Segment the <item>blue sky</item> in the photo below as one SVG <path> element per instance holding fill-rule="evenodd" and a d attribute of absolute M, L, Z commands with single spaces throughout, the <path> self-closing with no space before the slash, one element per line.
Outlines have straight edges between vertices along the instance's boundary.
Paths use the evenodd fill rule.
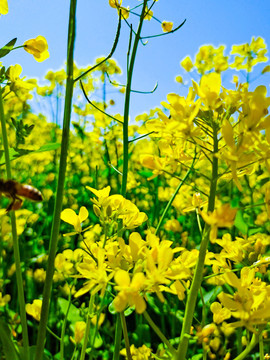
<path fill-rule="evenodd" d="M 157 81 L 159 86 L 156 92 L 151 95 L 145 95 L 133 94 L 131 102 L 131 116 L 133 117 L 158 105 L 165 100 L 167 93 L 184 91 L 174 80 L 176 75 L 184 75 L 184 71 L 179 66 L 180 61 L 188 54 L 193 58 L 201 45 L 210 44 L 216 47 L 222 44 L 226 46 L 228 53 L 232 45 L 250 42 L 252 36 L 262 36 L 269 47 L 270 45 L 270 0 L 252 0 L 159 0 L 153 8 L 155 16 L 161 20 L 173 21 L 176 26 L 186 19 L 185 25 L 175 33 L 150 40 L 146 46 L 139 47 L 132 88 L 143 91 L 151 90 Z M 22 64 L 24 77 L 41 79 L 49 69 L 58 70 L 65 65 L 67 28 L 69 7 L 69 0 L 29 0 L 19 1 L 9 0 L 9 14 L 0 17 L 0 45 L 2 46 L 14 37 L 18 38 L 17 45 L 21 45 L 26 40 L 42 34 L 47 39 L 51 57 L 42 63 L 37 63 L 32 56 L 21 49 L 14 51 L 2 60 L 5 66 L 13 65 L 17 63 Z M 114 39 L 117 25 L 117 12 L 108 5 L 108 0 L 78 0 L 77 13 L 77 33 L 75 51 L 75 60 L 79 66 L 84 66 L 94 63 L 96 58 L 108 54 Z M 118 81 L 125 82 L 126 55 L 129 31 L 123 22 L 119 44 L 114 56 L 124 73 Z M 152 20 L 144 24 L 143 35 L 155 34 L 161 32 L 159 24 Z M 133 6 L 138 4 L 139 0 L 123 0 L 123 6 Z M 115 111 L 122 112 L 123 103 L 117 103 Z M 269 97 L 269 75 L 267 85 Z"/>

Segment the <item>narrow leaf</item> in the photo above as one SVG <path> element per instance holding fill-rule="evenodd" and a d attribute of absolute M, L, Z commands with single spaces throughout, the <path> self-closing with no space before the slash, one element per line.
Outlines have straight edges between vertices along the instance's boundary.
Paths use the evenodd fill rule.
<path fill-rule="evenodd" d="M 13 48 L 17 40 L 17 38 L 14 38 L 3 47 L 0 50 L 0 58 L 1 58 L 7 55 Z"/>
<path fill-rule="evenodd" d="M 11 334 L 10 330 L 8 326 L 5 322 L 1 321 L 0 322 L 0 339 L 2 342 L 3 351 L 5 355 L 5 359 L 8 360 L 19 360 L 19 356 L 16 349 L 14 344 L 11 338 Z"/>

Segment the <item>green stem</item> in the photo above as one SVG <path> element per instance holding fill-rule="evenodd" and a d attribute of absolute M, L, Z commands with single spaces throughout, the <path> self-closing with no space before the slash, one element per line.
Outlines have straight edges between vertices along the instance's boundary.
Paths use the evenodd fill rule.
<path fill-rule="evenodd" d="M 128 360 L 132 360 L 132 358 L 130 350 L 130 345 L 129 341 L 127 327 L 124 312 L 121 312 L 120 315 L 121 321 L 123 332 L 125 344 L 127 357 Z"/>
<path fill-rule="evenodd" d="M 182 180 L 177 187 L 174 193 L 171 198 L 167 204 L 166 208 L 164 210 L 157 227 L 155 231 L 156 236 L 157 235 L 164 219 L 168 211 L 171 206 L 171 205 L 180 189 L 187 179 L 190 173 L 193 168 L 194 163 L 196 158 L 196 154 L 193 160 L 193 161 L 193 162 L 191 166 L 187 172 Z"/>
<path fill-rule="evenodd" d="M 87 318 L 86 327 L 84 337 L 83 344 L 80 357 L 80 360 L 84 360 L 85 358 L 86 351 L 89 337 L 90 330 L 91 324 L 91 320 L 93 316 L 93 311 L 94 301 L 95 295 L 91 294 L 90 298 L 88 311 Z"/>
<path fill-rule="evenodd" d="M 144 0 L 142 6 L 142 10 L 138 27 L 134 41 L 130 62 L 128 68 L 127 81 L 125 97 L 124 115 L 123 132 L 123 170 L 122 185 L 121 192 L 122 196 L 126 196 L 127 179 L 128 173 L 128 158 L 129 154 L 128 149 L 129 142 L 128 141 L 128 127 L 129 113 L 130 101 L 131 87 L 133 71 L 136 57 L 136 54 L 139 42 L 144 18 L 145 14 L 146 4 L 147 6 L 147 0 Z"/>
<path fill-rule="evenodd" d="M 121 318 L 119 313 L 117 313 L 116 323 L 115 336 L 114 343 L 114 347 L 113 360 L 117 360 L 119 359 L 119 355 L 121 346 L 122 330 L 121 322 Z"/>
<path fill-rule="evenodd" d="M 52 287 L 54 270 L 54 262 L 57 249 L 58 240 L 59 236 L 60 218 L 62 207 L 63 194 L 66 168 L 69 138 L 70 124 L 73 89 L 74 82 L 73 77 L 73 59 L 75 36 L 75 26 L 76 0 L 70 0 L 70 7 L 68 37 L 67 62 L 67 74 L 66 87 L 65 100 L 64 115 L 62 135 L 61 151 L 58 178 L 57 190 L 54 208 L 53 221 L 51 233 L 46 276 L 43 293 L 43 301 L 41 313 L 41 318 L 38 332 L 38 336 L 35 360 L 42 360 L 46 334 L 46 325 L 48 320 L 49 308 Z"/>
<path fill-rule="evenodd" d="M 73 285 L 71 285 L 68 300 L 68 306 L 65 315 L 61 331 L 60 349 L 60 360 L 64 360 L 64 340 L 66 329 L 67 322 L 69 310 L 70 310 L 72 294 L 72 291 Z"/>
<path fill-rule="evenodd" d="M 23 342 L 24 360 L 29 360 L 29 342 L 27 324 L 26 314 L 25 307 L 25 301 L 23 283 L 22 273 L 21 269 L 20 256 L 19 245 L 16 226 L 16 220 L 14 211 L 11 211 L 10 214 L 12 231 L 13 243 L 14 255 L 16 270 L 16 278 L 18 294 L 18 298 L 19 304 L 21 321 L 22 329 Z M 3 103 L 1 85 L 0 88 L 0 113 L 2 133 L 3 144 L 5 156 L 7 178 L 11 180 L 11 168 L 9 154 L 9 148 L 5 117 Z"/>
<path fill-rule="evenodd" d="M 234 360 L 242 360 L 246 358 L 247 356 L 257 344 L 259 340 L 259 335 L 255 334 L 254 333 L 250 342 L 243 352 L 237 356 Z"/>
<path fill-rule="evenodd" d="M 175 350 L 163 333 L 161 331 L 159 328 L 153 321 L 149 315 L 147 311 L 143 311 L 145 312 L 143 314 L 146 320 L 153 330 L 161 340 L 167 347 L 171 354 L 175 354 L 176 352 Z"/>
<path fill-rule="evenodd" d="M 202 235 L 202 239 L 200 249 L 196 267 L 194 275 L 189 293 L 185 311 L 185 315 L 182 327 L 179 344 L 176 355 L 173 360 L 185 360 L 190 336 L 190 331 L 194 314 L 196 302 L 198 294 L 199 289 L 203 278 L 203 271 L 205 259 L 206 254 L 209 240 L 211 227 L 207 224 L 205 224 L 204 230 Z M 218 159 L 215 155 L 218 151 L 218 128 L 217 124 L 213 123 L 213 150 L 212 171 L 212 175 L 210 187 L 210 191 L 208 207 L 208 211 L 212 212 L 214 210 L 215 204 L 216 189 L 218 176 Z"/>

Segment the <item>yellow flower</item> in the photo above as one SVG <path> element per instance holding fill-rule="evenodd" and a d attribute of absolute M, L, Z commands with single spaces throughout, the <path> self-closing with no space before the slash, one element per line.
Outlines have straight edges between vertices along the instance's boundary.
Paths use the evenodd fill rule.
<path fill-rule="evenodd" d="M 223 308 L 221 304 L 217 302 L 215 302 L 211 304 L 210 309 L 212 311 L 213 315 L 213 321 L 217 324 L 218 324 L 222 323 L 225 319 L 229 319 L 231 316 L 231 312 L 229 309 L 225 308 Z"/>
<path fill-rule="evenodd" d="M 0 0 L 0 15 L 3 14 L 1 15 L 5 15 L 8 13 L 9 7 L 8 9 L 8 4 L 7 0 Z"/>
<path fill-rule="evenodd" d="M 269 59 L 265 56 L 267 52 L 266 45 L 263 38 L 259 37 L 256 40 L 253 36 L 250 44 L 246 43 L 247 44 L 233 45 L 232 47 L 231 54 L 237 54 L 234 59 L 234 63 L 230 65 L 232 68 L 236 68 L 237 70 L 246 69 L 249 73 L 257 63 L 264 62 Z"/>
<path fill-rule="evenodd" d="M 82 340 L 83 339 L 86 327 L 86 323 L 83 321 L 77 321 L 75 324 L 74 336 L 74 340 L 72 337 L 70 338 L 73 343 L 75 344 L 79 344 Z"/>
<path fill-rule="evenodd" d="M 146 6 L 144 20 L 146 20 L 150 21 L 153 15 L 153 11 L 149 10 Z"/>
<path fill-rule="evenodd" d="M 193 82 L 193 86 L 195 90 L 198 95 L 202 100 L 204 104 L 207 109 L 209 108 L 214 109 L 220 106 L 219 96 L 221 87 L 221 77 L 219 73 L 211 73 L 206 75 L 205 75 L 201 78 L 200 87 L 194 80 Z"/>
<path fill-rule="evenodd" d="M 181 66 L 188 72 L 190 72 L 193 67 L 193 65 L 192 61 L 189 56 L 188 56 L 184 58 L 180 63 Z"/>
<path fill-rule="evenodd" d="M 128 306 L 135 306 L 136 311 L 140 314 L 144 312 L 146 308 L 146 304 L 144 298 L 140 295 L 140 291 L 143 289 L 145 281 L 145 277 L 143 273 L 137 272 L 133 276 L 131 281 L 129 273 L 121 269 L 115 273 L 115 282 L 118 284 L 115 286 L 115 290 L 119 291 L 113 302 L 114 308 L 115 306 L 116 311 L 120 312 L 124 310 Z"/>
<path fill-rule="evenodd" d="M 203 218 L 204 221 L 211 226 L 211 230 L 210 237 L 211 240 L 215 240 L 217 235 L 217 231 L 218 227 L 222 228 L 225 227 L 229 227 L 233 226 L 237 210 L 236 208 L 232 209 L 229 204 L 225 204 L 220 207 L 210 214 L 208 214 L 202 211 L 200 213 Z"/>
<path fill-rule="evenodd" d="M 9 294 L 5 294 L 7 295 L 2 296 L 2 292 L 0 292 L 0 306 L 4 306 L 10 301 L 11 297 Z"/>
<path fill-rule="evenodd" d="M 37 38 L 27 40 L 24 44 L 24 49 L 28 52 L 33 55 L 36 61 L 41 62 L 48 58 L 49 57 L 48 46 L 46 39 L 42 36 L 38 36 Z"/>
<path fill-rule="evenodd" d="M 165 21 L 163 21 L 161 25 L 162 27 L 163 32 L 168 32 L 172 31 L 173 26 L 173 22 Z"/>
<path fill-rule="evenodd" d="M 31 315 L 32 317 L 38 321 L 40 321 L 40 317 L 42 304 L 42 300 L 38 299 L 35 299 L 32 304 L 26 304 L 26 310 L 27 314 Z"/>
<path fill-rule="evenodd" d="M 176 232 L 180 232 L 182 231 L 182 227 L 177 219 L 172 219 L 170 220 L 169 220 L 165 223 L 164 228 L 165 230 L 170 231 Z"/>
<path fill-rule="evenodd" d="M 81 233 L 82 231 L 81 223 L 85 221 L 88 217 L 88 211 L 84 206 L 80 208 L 79 215 L 76 214 L 74 210 L 70 209 L 66 209 L 61 212 L 61 219 L 66 222 L 74 226 L 75 232 L 67 234 L 65 234 L 66 236 L 69 235 L 74 235 L 78 233 Z"/>
<path fill-rule="evenodd" d="M 132 356 L 132 359 L 137 360 L 147 360 L 151 358 L 151 349 L 146 346 L 147 345 L 142 345 L 141 347 L 137 348 L 132 344 L 130 347 L 130 352 Z M 120 354 L 126 357 L 127 360 L 128 358 L 126 349 L 122 349 L 120 352 Z"/>
<path fill-rule="evenodd" d="M 112 8 L 116 8 L 121 6 L 122 4 L 122 0 L 109 0 L 109 4 Z"/>
<path fill-rule="evenodd" d="M 232 271 L 225 272 L 224 278 L 229 286 L 236 288 L 235 292 L 231 295 L 223 292 L 218 295 L 218 298 L 224 307 L 231 311 L 233 317 L 240 320 L 230 324 L 235 327 L 244 327 L 253 332 L 257 332 L 257 326 L 268 322 L 270 318 L 269 286 L 259 278 L 255 278 L 256 271 L 257 270 L 245 267 L 241 271 L 241 276 L 239 279 Z"/>

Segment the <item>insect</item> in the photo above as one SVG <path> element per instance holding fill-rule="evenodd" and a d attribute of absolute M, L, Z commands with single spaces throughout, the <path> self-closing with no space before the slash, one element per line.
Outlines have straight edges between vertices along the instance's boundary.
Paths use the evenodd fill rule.
<path fill-rule="evenodd" d="M 11 210 L 17 210 L 21 208 L 23 201 L 21 197 L 34 201 L 41 201 L 43 200 L 41 192 L 37 189 L 29 185 L 23 184 L 20 183 L 14 180 L 6 180 L 0 179 L 0 194 L 3 193 L 4 195 L 12 200 L 8 207 L 7 206 L 6 212 L 9 212 Z"/>

